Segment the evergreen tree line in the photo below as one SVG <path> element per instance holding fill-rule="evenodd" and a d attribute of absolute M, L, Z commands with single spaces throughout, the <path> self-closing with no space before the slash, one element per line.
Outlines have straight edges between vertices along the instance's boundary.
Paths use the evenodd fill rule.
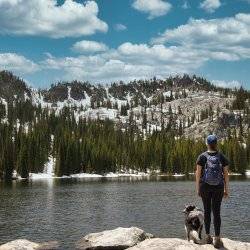
<path fill-rule="evenodd" d="M 176 138 L 176 133 L 168 129 L 163 129 L 160 131 L 154 131 L 150 133 L 144 133 L 135 126 L 129 126 L 125 129 L 120 129 L 112 122 L 108 120 L 104 121 L 99 120 L 93 121 L 81 118 L 77 122 L 72 109 L 65 107 L 57 114 L 52 110 L 33 107 L 31 103 L 25 102 L 14 106 L 9 105 L 7 113 L 8 122 L 0 122 L 0 178 L 7 180 L 11 179 L 15 170 L 22 178 L 27 178 L 30 172 L 37 173 L 42 172 L 45 164 L 50 156 L 55 157 L 55 174 L 58 176 L 68 175 L 82 172 L 103 174 L 109 172 L 116 172 L 127 171 L 131 169 L 135 171 L 160 171 L 164 173 L 186 173 L 193 172 L 197 156 L 205 149 L 204 138 L 196 141 L 182 137 Z M 250 131 L 246 137 L 238 136 L 234 133 L 229 134 L 228 138 L 221 142 L 219 148 L 229 157 L 231 171 L 235 172 L 244 173 L 250 163 Z M 25 106 L 27 112 L 23 112 Z"/>

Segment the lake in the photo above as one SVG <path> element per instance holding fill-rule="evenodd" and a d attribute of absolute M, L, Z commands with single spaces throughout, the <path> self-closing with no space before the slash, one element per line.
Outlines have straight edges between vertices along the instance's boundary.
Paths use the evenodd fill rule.
<path fill-rule="evenodd" d="M 60 242 L 62 249 L 73 249 L 74 243 L 88 233 L 115 228 L 120 226 L 124 227 L 137 226 L 148 232 L 160 237 L 185 237 L 184 228 L 184 217 L 182 211 L 186 203 L 194 203 L 201 207 L 201 202 L 194 190 L 194 182 L 183 178 L 155 177 L 128 178 L 86 179 L 60 179 L 28 181 L 16 181 L 8 184 L 0 182 L 0 244 L 19 238 L 24 238 L 38 242 L 56 240 Z M 223 236 L 238 240 L 250 242 L 250 201 L 249 197 L 250 185 L 250 180 L 242 177 L 231 177 L 230 190 L 230 199 L 223 201 L 222 212 L 222 228 Z"/>

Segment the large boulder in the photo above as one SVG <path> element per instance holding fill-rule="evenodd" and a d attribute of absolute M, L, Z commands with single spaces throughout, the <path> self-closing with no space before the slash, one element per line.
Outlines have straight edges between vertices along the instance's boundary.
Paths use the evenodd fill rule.
<path fill-rule="evenodd" d="M 130 250 L 215 250 L 214 246 L 206 244 L 202 245 L 198 245 L 193 243 L 186 240 L 175 238 L 155 238 L 153 239 L 148 239 L 131 248 L 127 248 Z M 221 250 L 250 250 L 250 243 L 241 242 L 237 241 L 233 241 L 225 238 L 223 238 L 224 248 L 221 248 Z"/>
<path fill-rule="evenodd" d="M 121 250 L 126 249 L 133 246 L 146 239 L 154 237 L 153 236 L 153 235 L 145 233 L 143 230 L 136 227 L 126 228 L 119 227 L 119 228 L 113 230 L 109 230 L 97 233 L 92 233 L 87 235 L 80 240 L 76 243 L 76 249 L 87 250 L 96 250 L 96 249 L 100 250 L 104 249 L 113 250 Z"/>
<path fill-rule="evenodd" d="M 7 243 L 0 246 L 0 250 L 51 250 L 58 249 L 58 243 L 53 241 L 54 242 L 38 243 L 32 242 L 25 239 L 19 239 Z"/>
<path fill-rule="evenodd" d="M 0 250 L 31 250 L 36 249 L 40 246 L 38 245 L 40 244 L 36 243 L 23 239 L 20 239 L 12 241 L 0 246 Z"/>

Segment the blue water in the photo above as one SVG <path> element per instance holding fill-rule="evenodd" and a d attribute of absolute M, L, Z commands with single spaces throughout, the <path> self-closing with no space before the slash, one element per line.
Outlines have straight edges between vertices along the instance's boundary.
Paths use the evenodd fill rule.
<path fill-rule="evenodd" d="M 125 227 L 136 226 L 140 227 L 146 231 L 160 237 L 185 237 L 183 224 L 184 220 L 182 212 L 185 204 L 192 203 L 202 207 L 201 201 L 194 191 L 194 182 L 190 180 L 159 177 L 157 178 L 131 178 L 92 180 L 80 180 L 72 179 L 33 181 L 20 181 L 9 184 L 0 183 L 0 244 L 20 237 L 39 242 L 55 240 L 59 241 L 62 249 L 73 249 L 75 242 L 88 233 L 115 228 L 119 226 Z M 224 201 L 222 207 L 222 230 L 223 236 L 242 241 L 250 241 L 250 201 L 249 197 L 250 185 L 250 179 L 230 181 L 230 198 Z"/>

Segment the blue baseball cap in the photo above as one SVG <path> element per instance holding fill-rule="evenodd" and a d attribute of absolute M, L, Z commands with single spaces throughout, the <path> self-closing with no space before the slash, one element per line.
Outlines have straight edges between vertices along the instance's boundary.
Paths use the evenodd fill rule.
<path fill-rule="evenodd" d="M 206 140 L 208 145 L 215 144 L 217 144 L 217 137 L 214 135 L 210 135 L 206 138 L 208 139 Z"/>

